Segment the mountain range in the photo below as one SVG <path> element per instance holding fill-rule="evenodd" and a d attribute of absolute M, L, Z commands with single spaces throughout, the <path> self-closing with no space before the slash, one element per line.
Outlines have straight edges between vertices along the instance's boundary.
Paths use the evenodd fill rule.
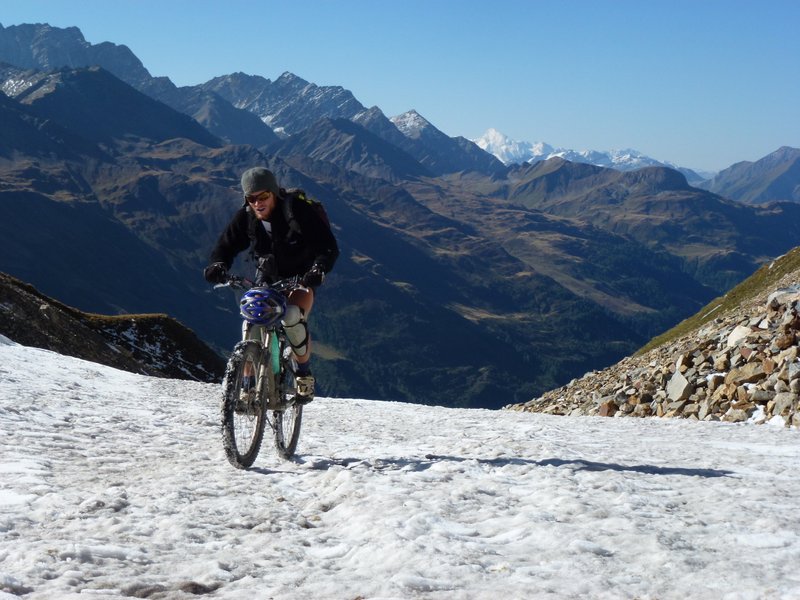
<path fill-rule="evenodd" d="M 556 148 L 544 142 L 529 142 L 514 140 L 491 127 L 479 138 L 473 141 L 481 148 L 494 155 L 506 165 L 541 162 L 553 158 L 561 158 L 572 162 L 583 163 L 625 171 L 634 170 L 651 166 L 670 167 L 682 172 L 690 183 L 698 183 L 713 176 L 707 173 L 699 173 L 692 169 L 657 160 L 633 149 L 599 151 L 595 150 L 574 150 L 563 148 Z"/>
<path fill-rule="evenodd" d="M 81 310 L 102 313 L 169 313 L 221 352 L 231 347 L 239 334 L 235 297 L 210 290 L 199 273 L 217 236 L 240 203 L 239 173 L 255 164 L 270 167 L 285 187 L 301 187 L 327 205 L 343 254 L 321 292 L 312 320 L 317 349 L 315 367 L 323 393 L 453 405 L 495 407 L 526 400 L 590 369 L 612 364 L 750 274 L 764 261 L 798 244 L 800 202 L 749 205 L 688 184 L 685 175 L 663 165 L 625 172 L 559 158 L 509 166 L 468 139 L 448 137 L 413 109 L 390 120 L 377 107 L 365 108 L 343 87 L 319 87 L 287 72 L 274 81 L 236 72 L 198 86 L 176 87 L 167 78 L 153 78 L 126 46 L 87 44 L 77 28 L 59 29 L 44 25 L 0 26 L 0 110 L 0 269 Z M 767 179 L 784 172 L 776 169 L 751 175 Z M 253 267 L 242 259 L 235 267 L 245 274 Z"/>

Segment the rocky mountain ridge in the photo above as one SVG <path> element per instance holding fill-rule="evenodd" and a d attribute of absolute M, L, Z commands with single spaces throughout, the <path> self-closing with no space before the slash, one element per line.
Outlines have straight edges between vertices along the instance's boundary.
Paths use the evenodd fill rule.
<path fill-rule="evenodd" d="M 89 44 L 77 28 L 60 29 L 44 24 L 25 24 L 0 29 L 0 59 L 24 69 L 51 69 L 100 66 L 138 90 L 195 119 L 215 135 L 230 143 L 246 143 L 263 149 L 278 140 L 301 132 L 319 119 L 349 119 L 403 149 L 437 174 L 474 169 L 490 174 L 502 171 L 504 166 L 496 158 L 465 138 L 450 138 L 429 123 L 422 138 L 402 135 L 377 106 L 367 110 L 349 91 L 339 86 L 318 86 L 286 71 L 274 81 L 258 76 L 236 73 L 218 77 L 197 86 L 176 87 L 167 77 L 153 77 L 127 47 L 106 42 L 96 45 Z M 25 84 L 18 75 L 5 90 L 12 90 Z"/>
<path fill-rule="evenodd" d="M 217 77 L 199 86 L 202 89 L 215 92 L 238 108 L 244 109 L 255 114 L 281 137 L 286 137 L 303 131 L 309 124 L 323 117 L 334 119 L 339 118 L 350 119 L 366 109 L 348 90 L 340 86 L 318 86 L 305 80 L 290 72 L 285 72 L 274 81 L 258 76 L 253 76 L 241 73 Z"/>
<path fill-rule="evenodd" d="M 20 69 L 12 79 L 16 88 L 27 86 L 26 80 L 35 71 L 47 72 L 62 69 L 74 69 L 99 66 L 139 91 L 195 119 L 215 135 L 231 143 L 248 143 L 258 147 L 274 142 L 278 137 L 263 122 L 250 112 L 236 108 L 217 95 L 197 88 L 178 88 L 166 77 L 153 77 L 128 47 L 108 42 L 93 45 L 87 42 L 77 27 L 59 28 L 44 24 L 24 24 L 4 27 L 0 24 L 0 60 Z M 7 84 L 5 92 L 15 95 L 20 92 Z"/>
<path fill-rule="evenodd" d="M 48 24 L 24 24 L 5 27 L 0 23 L 0 56 L 4 61 L 22 68 L 49 71 L 65 67 L 74 68 L 98 65 L 104 67 L 116 76 L 134 87 L 142 86 L 154 79 L 142 63 L 127 46 L 107 42 L 89 44 L 78 27 L 61 28 L 53 27 Z"/>
<path fill-rule="evenodd" d="M 708 421 L 717 420 L 732 422 L 751 421 L 757 423 L 773 422 L 800 427 L 800 246 L 764 267 L 729 293 L 729 298 L 717 299 L 698 313 L 690 330 L 639 354 L 624 359 L 611 367 L 587 374 L 525 403 L 505 407 L 511 410 L 562 415 L 582 415 L 683 418 Z"/>
<path fill-rule="evenodd" d="M 4 273 L 0 273 L 0 334 L 20 344 L 46 349 L 136 373 L 166 377 L 211 382 L 219 379 L 224 371 L 224 361 L 192 332 L 176 321 L 162 314 L 107 316 L 87 313 L 65 305 L 42 294 L 31 286 Z"/>

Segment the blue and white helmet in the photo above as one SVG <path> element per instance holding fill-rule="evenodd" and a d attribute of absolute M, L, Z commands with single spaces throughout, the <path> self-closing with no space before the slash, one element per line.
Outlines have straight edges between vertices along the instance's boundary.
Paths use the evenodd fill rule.
<path fill-rule="evenodd" d="M 250 323 L 258 325 L 270 326 L 276 323 L 284 314 L 286 310 L 286 300 L 283 294 L 270 289 L 257 287 L 249 290 L 244 294 L 240 302 L 240 312 L 242 317 Z"/>

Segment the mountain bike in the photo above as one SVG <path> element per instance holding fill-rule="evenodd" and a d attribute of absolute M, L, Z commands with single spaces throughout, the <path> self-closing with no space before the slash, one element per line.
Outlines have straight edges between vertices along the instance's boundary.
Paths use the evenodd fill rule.
<path fill-rule="evenodd" d="M 281 320 L 287 309 L 286 299 L 293 290 L 303 288 L 297 277 L 279 281 L 267 286 L 254 286 L 250 280 L 233 276 L 223 285 L 238 290 L 246 290 L 240 303 L 242 323 L 242 340 L 236 344 L 228 361 L 223 382 L 222 421 L 223 444 L 227 458 L 234 467 L 244 469 L 250 467 L 258 455 L 267 423 L 272 430 L 276 449 L 281 458 L 291 459 L 297 448 L 302 421 L 303 405 L 297 401 L 297 393 L 294 374 L 296 367 L 291 347 L 286 336 Z"/>

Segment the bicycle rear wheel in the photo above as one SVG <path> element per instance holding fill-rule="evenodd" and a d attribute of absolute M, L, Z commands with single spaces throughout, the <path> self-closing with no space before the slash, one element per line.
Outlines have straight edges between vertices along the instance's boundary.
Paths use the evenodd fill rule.
<path fill-rule="evenodd" d="M 260 344 L 253 340 L 245 340 L 235 346 L 227 365 L 223 386 L 222 421 L 223 445 L 227 458 L 233 466 L 243 469 L 250 467 L 256 459 L 262 442 L 266 419 L 266 393 L 269 383 L 259 381 L 264 353 Z"/>
<path fill-rule="evenodd" d="M 277 452 L 284 459 L 291 459 L 295 453 L 299 439 L 302 421 L 303 405 L 295 404 L 293 400 L 296 394 L 296 384 L 291 359 L 286 355 L 291 353 L 283 347 L 281 364 L 280 383 L 279 388 L 281 409 L 272 412 L 273 419 L 274 439 Z"/>

